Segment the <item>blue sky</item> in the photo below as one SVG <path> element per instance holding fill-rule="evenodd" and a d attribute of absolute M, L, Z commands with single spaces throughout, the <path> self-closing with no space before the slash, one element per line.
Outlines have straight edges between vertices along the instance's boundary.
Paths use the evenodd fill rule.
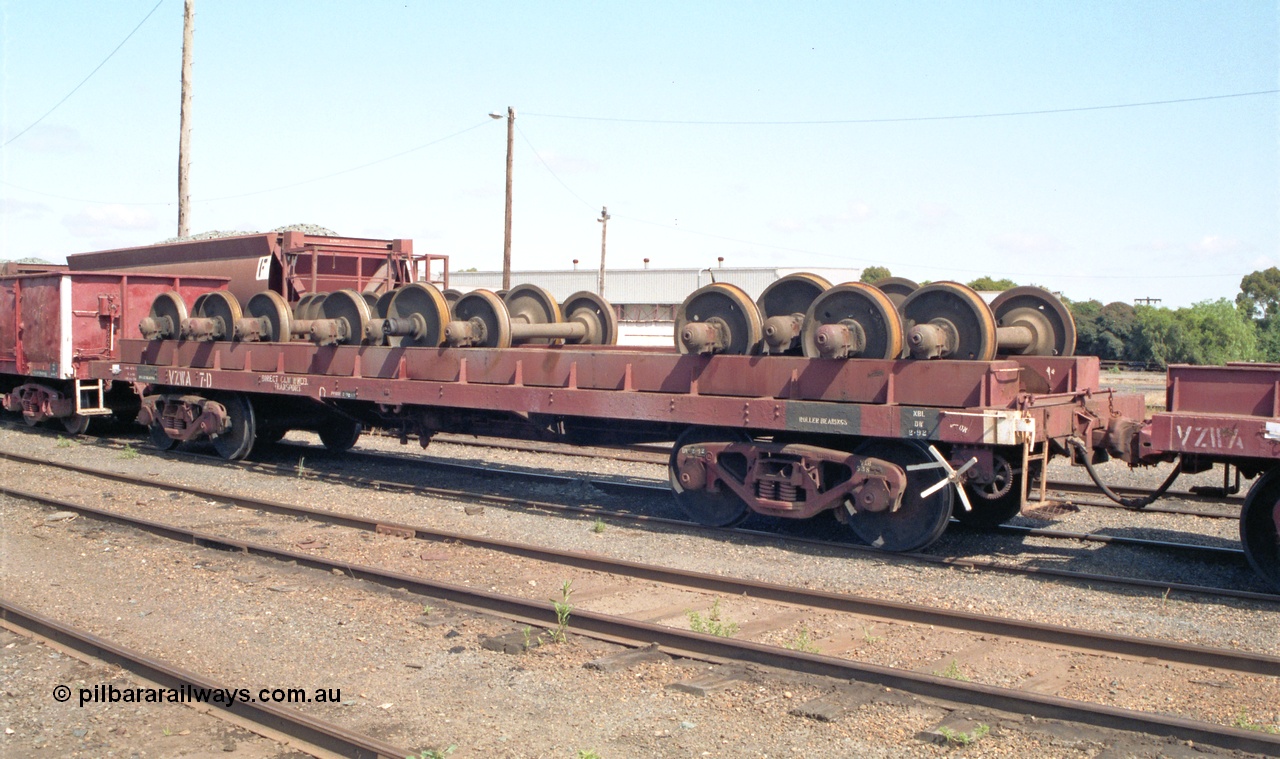
<path fill-rule="evenodd" d="M 453 267 L 499 268 L 502 254 L 505 124 L 485 114 L 516 107 L 514 257 L 516 269 L 598 265 L 601 205 L 610 207 L 608 263 L 615 267 L 715 265 L 822 267 L 882 265 L 914 280 L 972 279 L 984 274 L 1052 287 L 1076 299 L 1162 298 L 1169 307 L 1236 295 L 1241 275 L 1280 263 L 1280 94 L 1155 105 L 989 118 L 937 118 L 1194 99 L 1280 89 L 1280 12 L 1276 2 L 996 2 L 592 3 L 252 2 L 197 0 L 191 229 L 264 229 L 297 222 L 322 224 L 348 236 L 413 237 L 417 250 L 448 254 Z M 182 0 L 165 0 L 130 40 L 63 105 L 0 151 L 0 259 L 34 255 L 60 261 L 66 253 L 155 242 L 175 234 Z M 72 90 L 151 10 L 156 0 L 97 2 L 0 0 L 0 141 L 9 141 Z"/>

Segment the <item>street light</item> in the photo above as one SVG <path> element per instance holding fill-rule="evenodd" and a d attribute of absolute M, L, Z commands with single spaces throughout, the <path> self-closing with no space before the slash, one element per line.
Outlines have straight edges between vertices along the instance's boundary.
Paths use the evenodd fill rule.
<path fill-rule="evenodd" d="M 598 220 L 602 225 L 601 251 L 599 275 L 598 276 L 598 287 L 597 291 L 603 298 L 604 294 L 605 272 L 606 239 L 607 231 L 607 222 L 611 217 L 607 211 L 607 207 L 602 207 L 601 217 Z"/>
<path fill-rule="evenodd" d="M 513 107 L 507 107 L 507 143 L 506 166 L 505 211 L 503 268 L 502 289 L 509 290 L 511 286 L 510 278 L 511 272 L 511 248 L 513 145 L 515 111 Z M 491 112 L 488 117 L 496 120 L 502 118 L 501 113 Z"/>

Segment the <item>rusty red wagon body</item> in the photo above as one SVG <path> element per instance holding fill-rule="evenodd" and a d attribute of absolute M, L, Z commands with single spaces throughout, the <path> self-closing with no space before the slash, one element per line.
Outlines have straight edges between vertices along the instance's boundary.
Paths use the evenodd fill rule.
<path fill-rule="evenodd" d="M 1280 364 L 1233 363 L 1226 366 L 1170 366 L 1167 371 L 1166 411 L 1154 414 L 1143 428 L 1140 446 L 1147 459 L 1177 459 L 1184 471 L 1203 471 L 1221 462 L 1250 477 L 1261 475 L 1249 490 L 1241 512 L 1240 533 L 1245 552 L 1254 569 L 1280 588 Z"/>
<path fill-rule="evenodd" d="M 412 239 L 391 240 L 308 235 L 298 230 L 188 241 L 68 255 L 68 266 L 74 271 L 128 271 L 200 276 L 215 272 L 230 279 L 229 289 L 242 303 L 263 289 L 278 293 L 291 303 L 308 293 L 327 292 L 348 288 L 376 295 L 407 282 L 430 281 L 447 288 L 448 256 L 414 253 Z"/>
<path fill-rule="evenodd" d="M 170 290 L 192 300 L 208 291 L 225 288 L 227 279 L 218 277 L 96 272 L 53 271 L 0 276 L 0 391 L 5 409 L 22 412 L 32 424 L 48 418 L 66 418 L 69 430 L 81 430 L 88 416 L 111 413 L 103 403 L 104 383 L 90 378 L 88 366 L 91 361 L 118 358 L 122 340 L 140 337 L 138 322 L 147 314 L 155 297 Z"/>
<path fill-rule="evenodd" d="M 1028 479 L 1017 475 L 1064 451 L 1066 438 L 1083 439 L 1100 451 L 1124 443 L 1111 437 L 1117 418 L 1142 416 L 1142 397 L 1099 390 L 1097 359 L 1025 357 L 987 362 L 936 362 L 903 360 L 819 361 L 796 357 L 704 356 L 616 348 L 552 346 L 494 349 L 414 348 L 216 341 L 132 340 L 125 342 L 119 362 L 95 364 L 95 377 L 147 386 L 142 416 L 162 438 L 184 439 L 226 429 L 225 453 L 246 455 L 255 437 L 275 437 L 272 420 L 280 409 L 313 403 L 310 418 L 332 426 L 331 439 L 355 441 L 341 430 L 343 420 L 415 433 L 425 442 L 435 431 L 464 431 L 529 436 L 553 434 L 577 440 L 677 440 L 671 471 L 677 492 L 705 507 L 710 522 L 732 522 L 750 511 L 801 519 L 855 501 L 863 512 L 897 512 L 918 470 L 936 467 L 946 473 L 963 466 L 980 504 L 972 518 L 990 518 L 987 500 L 1015 513 L 1025 499 Z M 907 496 L 924 516 L 875 525 L 872 541 L 892 550 L 914 550 L 938 538 L 952 512 L 951 492 Z"/>

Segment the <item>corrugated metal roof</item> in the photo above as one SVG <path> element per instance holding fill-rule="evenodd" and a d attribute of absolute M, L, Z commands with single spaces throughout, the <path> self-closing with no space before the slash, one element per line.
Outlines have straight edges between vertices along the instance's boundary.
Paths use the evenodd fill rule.
<path fill-rule="evenodd" d="M 754 301 L 768 285 L 786 275 L 803 271 L 822 276 L 834 284 L 859 279 L 862 270 L 855 268 L 810 268 L 723 267 L 711 269 L 608 269 L 606 275 L 604 297 L 615 305 L 636 304 L 680 304 L 692 292 L 712 282 L 727 282 L 740 286 Z M 532 270 L 511 272 L 512 285 L 531 283 L 546 288 L 560 302 L 577 291 L 596 291 L 598 270 L 581 269 L 574 270 Z M 501 288 L 502 274 L 499 270 L 479 272 L 449 272 L 450 287 L 464 292 L 479 288 L 494 290 Z"/>

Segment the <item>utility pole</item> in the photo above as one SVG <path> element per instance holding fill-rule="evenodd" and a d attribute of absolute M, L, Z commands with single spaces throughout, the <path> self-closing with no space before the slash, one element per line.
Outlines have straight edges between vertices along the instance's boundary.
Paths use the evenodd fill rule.
<path fill-rule="evenodd" d="M 1135 305 L 1151 305 L 1162 302 L 1162 298 L 1152 298 L 1148 297 L 1146 298 L 1135 298 Z"/>
<path fill-rule="evenodd" d="M 597 220 L 602 224 L 601 253 L 598 280 L 597 293 L 603 297 L 604 292 L 607 227 L 607 221 L 611 218 L 607 211 L 607 207 L 602 207 L 601 217 Z"/>
<path fill-rule="evenodd" d="M 505 211 L 504 238 L 503 276 L 502 289 L 509 290 L 511 286 L 512 199 L 513 153 L 513 145 L 515 110 L 510 106 L 507 110 L 507 143 L 506 166 Z"/>
<path fill-rule="evenodd" d="M 184 17 L 181 78 L 180 133 L 178 179 L 178 237 L 185 237 L 189 235 L 189 205 L 190 201 L 189 186 L 192 90 L 192 57 L 194 22 L 194 0 L 184 0 Z"/>

